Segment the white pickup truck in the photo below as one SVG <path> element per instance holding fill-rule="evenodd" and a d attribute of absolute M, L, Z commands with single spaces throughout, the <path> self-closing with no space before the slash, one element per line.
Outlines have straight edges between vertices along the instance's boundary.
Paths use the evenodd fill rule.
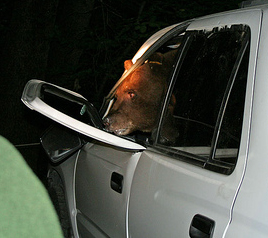
<path fill-rule="evenodd" d="M 237 10 L 202 17 L 168 27 L 156 33 L 144 43 L 132 60 L 134 66 L 125 72 L 106 98 L 102 108 L 98 111 L 80 95 L 52 84 L 37 80 L 30 80 L 23 91 L 22 100 L 28 107 L 41 113 L 64 126 L 50 128 L 41 139 L 43 146 L 52 161 L 48 176 L 51 191 L 59 211 L 66 237 L 110 237 L 149 238 L 186 237 L 199 238 L 203 237 L 264 238 L 268 236 L 268 5 L 252 3 Z M 168 80 L 168 85 L 157 119 L 158 123 L 153 133 L 135 133 L 125 136 L 118 136 L 103 129 L 102 120 L 112 106 L 116 89 L 129 74 L 145 63 L 149 56 L 156 52 L 166 52 L 174 48 L 178 50 Z M 174 128 L 178 135 L 171 141 L 163 139 L 170 101 L 173 95 L 177 98 L 173 113 Z"/>

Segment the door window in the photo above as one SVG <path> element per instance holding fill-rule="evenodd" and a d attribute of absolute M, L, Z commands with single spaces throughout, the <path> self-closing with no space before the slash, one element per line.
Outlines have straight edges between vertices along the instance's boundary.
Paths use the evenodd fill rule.
<path fill-rule="evenodd" d="M 187 31 L 184 37 L 188 38 L 182 51 L 177 66 L 177 70 L 174 74 L 174 79 L 170 94 L 168 99 L 169 103 L 166 108 L 159 132 L 156 137 L 157 143 L 157 148 L 169 153 L 178 158 L 214 171 L 226 174 L 230 174 L 233 170 L 235 166 L 238 154 L 242 128 L 249 56 L 249 48 L 250 32 L 249 27 L 242 25 L 235 25 L 212 29 L 211 31 Z"/>

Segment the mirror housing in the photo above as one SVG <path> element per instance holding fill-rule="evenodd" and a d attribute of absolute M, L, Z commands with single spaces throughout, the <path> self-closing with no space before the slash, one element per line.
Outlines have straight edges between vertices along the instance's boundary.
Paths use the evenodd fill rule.
<path fill-rule="evenodd" d="M 79 94 L 61 87 L 42 81 L 33 79 L 27 83 L 24 89 L 21 100 L 27 107 L 38 112 L 59 123 L 79 133 L 110 145 L 126 149 L 138 151 L 146 149 L 145 147 L 132 141 L 125 139 L 102 130 L 102 122 L 100 117 L 94 106 L 87 101 L 84 97 Z M 88 117 L 84 117 L 88 115 Z"/>
<path fill-rule="evenodd" d="M 46 153 L 50 159 L 53 163 L 58 163 L 62 161 L 80 149 L 84 144 L 77 134 L 78 133 L 74 133 L 66 128 L 59 125 L 60 126 L 51 126 L 43 135 L 40 140 L 43 147 Z"/>

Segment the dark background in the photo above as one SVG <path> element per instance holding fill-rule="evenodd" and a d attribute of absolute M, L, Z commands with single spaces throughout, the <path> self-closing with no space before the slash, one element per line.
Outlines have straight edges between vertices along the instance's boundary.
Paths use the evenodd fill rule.
<path fill-rule="evenodd" d="M 139 0 L 45 0 L 1 0 L 0 7 L 0 85 L 1 112 L 0 135 L 5 137 L 18 148 L 35 173 L 41 178 L 45 173 L 47 160 L 43 154 L 39 144 L 39 137 L 52 122 L 43 116 L 26 108 L 20 100 L 23 88 L 27 81 L 34 78 L 50 82 L 80 93 L 84 96 L 98 108 L 101 106 L 102 100 L 122 74 L 124 60 L 132 58 L 135 53 L 144 41 L 155 32 L 163 27 L 196 17 L 217 12 L 238 8 L 241 1 L 211 0 L 198 1 L 168 0 L 164 1 L 150 0 L 143 1 Z"/>

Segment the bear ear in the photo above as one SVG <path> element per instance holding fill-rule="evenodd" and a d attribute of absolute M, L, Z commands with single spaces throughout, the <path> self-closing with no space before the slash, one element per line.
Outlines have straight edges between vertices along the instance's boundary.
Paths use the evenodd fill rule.
<path fill-rule="evenodd" d="M 129 67 L 130 69 L 133 64 L 131 60 L 127 60 L 124 62 L 124 67 L 126 71 L 127 69 L 128 71 Z"/>

